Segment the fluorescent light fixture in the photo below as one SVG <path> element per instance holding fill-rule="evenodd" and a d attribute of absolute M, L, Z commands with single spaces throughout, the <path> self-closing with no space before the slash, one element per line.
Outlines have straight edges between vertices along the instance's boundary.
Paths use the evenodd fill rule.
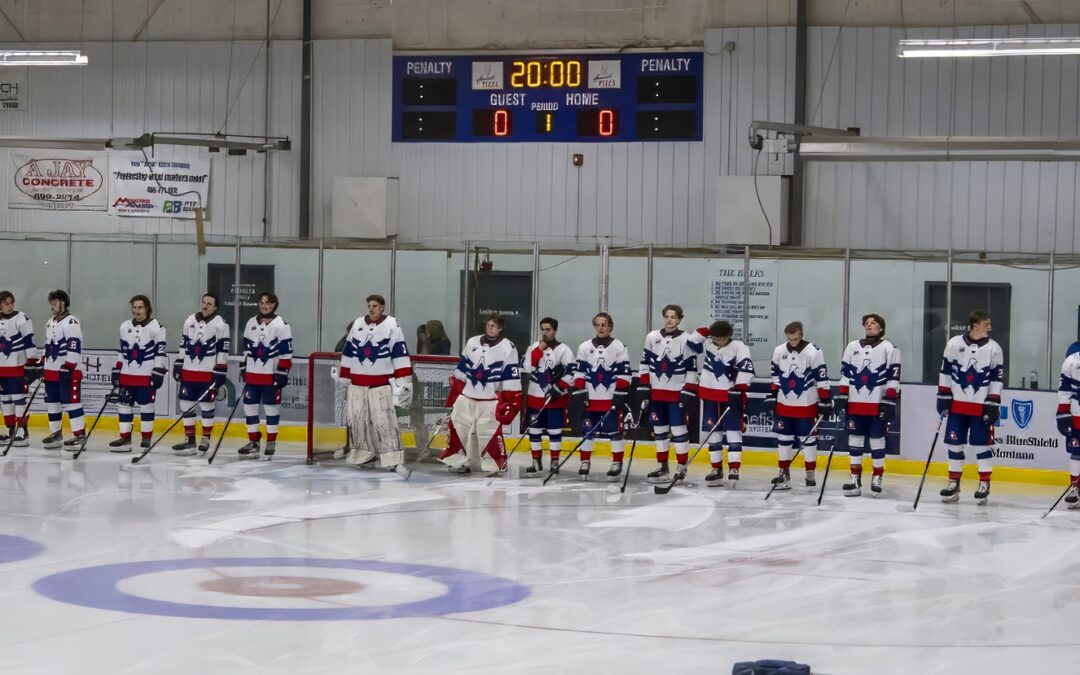
<path fill-rule="evenodd" d="M 1043 38 L 996 38 L 899 40 L 897 54 L 901 58 L 948 58 L 965 57 L 1057 55 L 1080 55 L 1080 37 L 1047 37 Z"/>
<path fill-rule="evenodd" d="M 0 50 L 0 66 L 60 66 L 83 65 L 88 64 L 88 57 L 77 50 Z"/>

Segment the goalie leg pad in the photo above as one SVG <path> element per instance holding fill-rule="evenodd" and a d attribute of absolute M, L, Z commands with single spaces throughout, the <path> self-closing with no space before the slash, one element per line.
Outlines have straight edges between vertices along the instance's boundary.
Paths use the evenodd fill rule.
<path fill-rule="evenodd" d="M 369 402 L 366 387 L 351 385 L 348 390 L 347 415 L 349 432 L 350 452 L 346 461 L 358 465 L 365 464 L 373 460 L 377 454 L 371 445 L 374 439 L 369 432 Z"/>
<path fill-rule="evenodd" d="M 378 452 L 380 466 L 384 468 L 390 468 L 401 464 L 404 459 L 398 431 L 394 391 L 389 387 L 368 388 L 367 393 L 368 410 L 371 418 L 372 446 Z"/>

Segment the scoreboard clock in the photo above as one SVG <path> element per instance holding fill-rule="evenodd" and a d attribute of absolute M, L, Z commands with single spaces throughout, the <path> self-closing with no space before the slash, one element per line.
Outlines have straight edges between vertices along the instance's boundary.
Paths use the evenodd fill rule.
<path fill-rule="evenodd" d="M 698 141 L 702 139 L 703 59 L 701 52 L 666 52 L 658 53 L 603 54 L 395 56 L 393 60 L 393 142 L 577 142 Z"/>

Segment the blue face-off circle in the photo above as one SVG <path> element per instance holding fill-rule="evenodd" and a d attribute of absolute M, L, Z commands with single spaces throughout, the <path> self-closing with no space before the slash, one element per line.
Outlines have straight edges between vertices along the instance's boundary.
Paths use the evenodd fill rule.
<path fill-rule="evenodd" d="M 188 618 L 289 621 L 367 620 L 415 617 L 430 617 L 489 609 L 519 602 L 531 594 L 528 587 L 512 580 L 454 568 L 367 560 L 307 558 L 201 558 L 163 560 L 112 564 L 76 569 L 47 576 L 35 582 L 32 588 L 39 594 L 57 601 L 91 608 L 142 614 Z M 145 598 L 120 591 L 117 585 L 130 577 L 188 569 L 236 567 L 288 567 L 346 569 L 406 575 L 440 583 L 448 589 L 443 595 L 410 603 L 377 606 L 310 608 L 262 608 L 189 604 Z"/>
<path fill-rule="evenodd" d="M 0 564 L 8 563 L 35 557 L 44 552 L 45 548 L 40 544 L 29 539 L 10 535 L 0 535 Z"/>

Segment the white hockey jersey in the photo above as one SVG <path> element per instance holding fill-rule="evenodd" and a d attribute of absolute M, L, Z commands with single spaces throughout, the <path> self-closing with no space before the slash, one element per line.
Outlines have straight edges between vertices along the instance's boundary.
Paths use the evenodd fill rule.
<path fill-rule="evenodd" d="M 606 412 L 611 408 L 613 396 L 616 390 L 628 391 L 631 383 L 631 371 L 627 349 L 621 341 L 612 337 L 602 339 L 596 338 L 583 342 L 577 350 L 577 361 L 574 371 L 574 384 L 576 389 L 586 389 L 588 397 L 587 411 Z"/>
<path fill-rule="evenodd" d="M 120 387 L 142 387 L 151 386 L 151 373 L 156 367 L 164 373 L 167 367 L 166 338 L 166 330 L 156 319 L 152 318 L 142 324 L 129 320 L 125 321 L 120 328 L 120 346 L 115 367 L 120 368 Z"/>
<path fill-rule="evenodd" d="M 182 360 L 182 381 L 203 383 L 212 381 L 214 371 L 226 372 L 231 340 L 229 326 L 221 316 L 216 313 L 207 319 L 200 312 L 190 315 L 184 322 L 180 344 L 180 356 Z"/>
<path fill-rule="evenodd" d="M 411 362 L 403 334 L 394 317 L 384 315 L 378 323 L 371 322 L 366 315 L 358 318 L 352 324 L 343 347 L 338 378 L 350 381 L 354 386 L 377 387 L 389 385 L 392 378 L 411 378 L 412 373 Z"/>
<path fill-rule="evenodd" d="M 79 321 L 73 316 L 66 314 L 61 317 L 51 317 L 46 324 L 46 335 L 44 348 L 45 358 L 45 367 L 44 380 L 49 381 L 58 381 L 60 368 L 65 368 L 71 370 L 84 370 L 81 353 L 83 338 Z"/>
<path fill-rule="evenodd" d="M 553 397 L 546 407 L 550 409 L 567 408 L 569 403 L 569 395 L 555 396 L 551 388 L 556 381 L 561 381 L 568 391 L 573 382 L 574 355 L 566 344 L 556 342 L 553 346 L 539 341 L 527 349 L 522 364 L 522 370 L 529 378 L 526 404 L 528 408 L 539 409 L 544 406 L 545 398 L 550 391 Z"/>
<path fill-rule="evenodd" d="M 494 400 L 501 391 L 520 392 L 519 357 L 515 346 L 510 340 L 501 337 L 492 340 L 481 334 L 469 339 L 460 357 L 454 376 L 466 383 L 462 393 L 468 398 L 478 400 Z"/>
<path fill-rule="evenodd" d="M 842 359 L 839 389 L 840 393 L 848 396 L 848 415 L 877 415 L 882 398 L 897 398 L 900 387 L 901 353 L 890 341 L 882 339 L 873 341 L 863 339 L 853 341 L 847 345 Z"/>
<path fill-rule="evenodd" d="M 939 380 L 939 392 L 944 393 L 951 391 L 953 398 L 949 412 L 968 415 L 982 415 L 984 402 L 1000 402 L 1004 376 L 1003 353 L 998 343 L 988 337 L 978 341 L 972 341 L 966 334 L 952 337 L 945 346 Z"/>
<path fill-rule="evenodd" d="M 694 391 L 697 387 L 698 379 L 696 356 L 702 352 L 703 337 L 696 333 L 687 333 L 679 328 L 669 334 L 662 330 L 654 330 L 647 335 L 642 358 L 639 368 L 639 383 L 651 387 L 650 399 L 656 401 L 676 402 L 684 388 Z"/>
<path fill-rule="evenodd" d="M 828 399 L 830 385 L 826 366 L 822 351 L 812 343 L 803 341 L 794 349 L 786 342 L 777 347 L 774 351 L 771 363 L 771 387 L 777 396 L 776 415 L 797 418 L 813 418 L 816 413 L 816 405 L 819 400 Z"/>
<path fill-rule="evenodd" d="M 245 383 L 255 385 L 273 385 L 275 370 L 280 370 L 287 373 L 291 368 L 293 351 L 291 328 L 282 317 L 276 315 L 269 321 L 265 322 L 257 315 L 248 320 L 244 330 Z"/>
<path fill-rule="evenodd" d="M 1072 428 L 1080 431 L 1080 351 L 1066 357 L 1062 365 L 1058 391 L 1059 413 L 1069 411 L 1072 417 Z"/>
<path fill-rule="evenodd" d="M 729 400 L 729 393 L 733 388 L 738 392 L 748 391 L 750 383 L 755 374 L 751 353 L 746 344 L 738 340 L 732 340 L 723 347 L 717 347 L 710 339 L 706 339 L 704 345 L 704 357 L 700 368 L 699 397 L 704 400 L 725 402 Z"/>
<path fill-rule="evenodd" d="M 31 319 L 20 311 L 16 311 L 9 315 L 0 314 L 0 377 L 23 377 L 25 373 L 25 364 L 34 363 L 39 359 L 39 354 L 34 342 L 33 327 Z"/>

